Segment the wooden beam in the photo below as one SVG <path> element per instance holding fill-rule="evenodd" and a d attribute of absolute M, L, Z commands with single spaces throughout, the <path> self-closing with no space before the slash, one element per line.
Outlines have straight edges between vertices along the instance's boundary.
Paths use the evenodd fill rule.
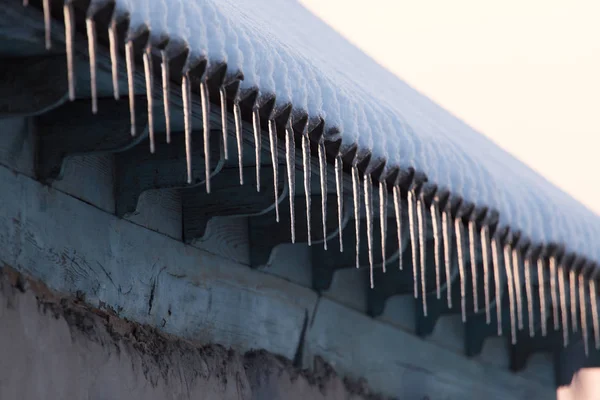
<path fill-rule="evenodd" d="M 149 144 L 145 142 L 128 150 L 115 155 L 115 205 L 116 215 L 120 217 L 135 212 L 140 195 L 146 191 L 154 189 L 169 189 L 197 187 L 205 183 L 205 166 L 203 133 L 195 130 L 192 134 L 192 162 L 193 182 L 189 185 L 187 179 L 185 137 L 181 132 L 173 135 L 171 144 L 157 143 L 155 154 L 150 153 Z M 211 177 L 216 174 L 222 169 L 223 164 L 220 135 L 220 131 L 212 130 L 210 143 Z"/>
<path fill-rule="evenodd" d="M 146 133 L 147 117 L 144 107 L 136 107 L 136 130 L 141 134 L 135 137 L 131 136 L 129 109 L 126 102 L 117 102 L 112 99 L 100 99 L 98 115 L 92 115 L 89 100 L 79 100 L 68 103 L 52 111 L 42 115 L 36 119 L 38 144 L 36 149 L 35 170 L 38 179 L 46 182 L 62 178 L 64 160 L 69 156 L 92 154 L 120 152 L 134 146 L 141 141 Z M 139 96 L 136 100 L 141 104 L 145 104 L 145 96 Z"/>
<path fill-rule="evenodd" d="M 207 194 L 203 187 L 182 190 L 183 237 L 184 241 L 189 243 L 204 236 L 208 222 L 214 217 L 227 216 L 236 217 L 261 215 L 273 210 L 275 201 L 273 178 L 273 169 L 265 165 L 261 170 L 262 191 L 257 192 L 255 187 L 249 184 L 240 185 L 238 168 L 227 168 L 218 173 L 212 182 L 211 194 Z M 288 196 L 287 182 L 284 174 L 280 173 L 278 177 L 279 185 L 278 202 L 285 206 L 281 201 Z M 249 174 L 254 172 L 254 167 L 245 167 Z"/>

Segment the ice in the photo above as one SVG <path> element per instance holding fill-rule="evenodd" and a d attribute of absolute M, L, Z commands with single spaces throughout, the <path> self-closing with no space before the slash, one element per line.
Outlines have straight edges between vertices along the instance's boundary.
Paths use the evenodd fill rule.
<path fill-rule="evenodd" d="M 502 327 L 501 286 L 499 264 L 499 248 L 500 246 L 498 238 L 494 236 L 491 241 L 492 259 L 493 267 L 493 271 L 495 286 L 495 300 L 497 323 L 497 332 L 498 336 L 502 335 Z M 509 283 L 509 292 L 510 290 L 510 281 Z"/>
<path fill-rule="evenodd" d="M 486 319 L 486 323 L 489 325 L 491 322 L 490 299 L 489 272 L 489 267 L 490 263 L 489 252 L 490 243 L 489 232 L 489 228 L 485 225 L 483 225 L 480 232 L 480 236 L 482 253 L 483 274 L 484 288 L 484 298 Z"/>
<path fill-rule="evenodd" d="M 417 229 L 416 218 L 415 214 L 416 210 L 416 202 L 414 189 L 410 189 L 407 197 L 408 205 L 409 227 L 410 236 L 412 261 L 413 281 L 413 287 L 414 299 L 418 298 L 418 237 L 416 229 Z"/>
<path fill-rule="evenodd" d="M 170 105 L 170 101 L 169 103 L 170 95 L 170 77 L 169 62 L 166 50 L 161 50 L 161 74 L 162 82 L 163 104 L 165 119 L 166 143 L 171 143 L 171 128 Z M 227 151 L 227 147 L 225 147 L 225 152 Z"/>
<path fill-rule="evenodd" d="M 323 241 L 324 249 L 327 250 L 327 165 L 324 140 L 322 138 L 318 144 L 319 175 L 320 179 L 321 199 L 322 224 L 323 236 Z"/>
<path fill-rule="evenodd" d="M 201 104 L 202 110 L 204 155 L 205 165 L 205 182 L 206 192 L 210 193 L 211 189 L 210 180 L 211 175 L 210 162 L 210 105 L 208 87 L 205 79 L 203 80 L 200 85 Z"/>
<path fill-rule="evenodd" d="M 512 250 L 509 244 L 504 246 L 504 260 L 505 272 L 507 279 L 508 290 L 509 298 L 509 312 L 510 316 L 511 336 L 511 342 L 513 345 L 517 343 L 517 338 L 516 334 L 517 330 L 517 323 L 515 313 L 515 296 L 513 274 L 513 270 L 511 266 L 511 256 Z"/>
<path fill-rule="evenodd" d="M 465 264 L 464 254 L 463 235 L 463 225 L 461 219 L 457 217 L 454 221 L 456 240 L 458 262 L 460 285 L 461 303 L 461 307 L 462 323 L 466 322 L 466 287 Z"/>
<path fill-rule="evenodd" d="M 339 240 L 340 252 L 343 252 L 343 192 L 343 171 L 342 160 L 341 155 L 338 154 L 335 159 L 335 170 L 336 192 L 337 201 L 338 221 L 338 232 Z"/>
<path fill-rule="evenodd" d="M 311 158 L 310 143 L 307 129 L 305 129 L 302 136 L 302 150 L 303 172 L 304 187 L 306 208 L 307 236 L 308 234 L 308 245 L 311 246 L 312 244 L 311 225 Z"/>
<path fill-rule="evenodd" d="M 279 202 L 278 200 L 279 196 L 278 173 L 279 175 L 278 166 L 278 157 L 277 130 L 275 120 L 269 119 L 268 123 L 269 135 L 269 140 L 273 173 L 274 197 L 274 203 L 276 215 L 276 222 L 280 222 L 279 209 Z M 226 137 L 226 131 L 224 131 L 223 136 Z"/>
<path fill-rule="evenodd" d="M 572 329 L 574 333 L 578 332 L 577 304 L 576 279 L 576 273 L 572 268 L 569 272 L 569 293 L 570 301 L 569 299 L 570 305 L 571 323 Z"/>
<path fill-rule="evenodd" d="M 512 262 L 513 272 L 514 286 L 516 302 L 516 308 L 518 325 L 518 329 L 522 330 L 524 326 L 523 323 L 523 316 L 522 293 L 522 288 L 520 276 L 520 251 L 516 248 L 512 248 Z"/>
<path fill-rule="evenodd" d="M 188 185 L 192 183 L 192 136 L 191 138 L 192 130 L 191 107 L 191 86 L 189 76 L 185 73 L 182 79 L 182 93 L 184 117 L 185 143 L 186 160 L 187 180 Z"/>
<path fill-rule="evenodd" d="M 51 19 L 50 4 L 50 0 L 43 0 L 44 28 L 45 26 L 45 45 L 47 50 L 50 50 L 52 45 L 51 34 Z"/>
<path fill-rule="evenodd" d="M 151 56 L 151 50 L 149 46 L 144 52 L 143 57 L 145 80 L 147 102 L 148 120 L 148 128 L 150 149 L 150 153 L 155 153 L 155 136 L 154 127 L 153 104 L 153 79 L 154 75 L 153 70 Z"/>
<path fill-rule="evenodd" d="M 135 126 L 136 122 L 135 115 L 135 99 L 134 82 L 135 66 L 133 48 L 133 44 L 131 40 L 128 40 L 125 45 L 126 68 L 127 72 L 128 89 L 128 93 L 130 114 L 131 136 L 136 136 L 136 131 Z M 189 118 L 191 119 L 191 97 L 188 97 L 188 107 L 183 106 L 190 112 Z"/>
<path fill-rule="evenodd" d="M 74 33 L 75 23 L 73 10 L 73 6 L 69 3 L 65 3 L 63 7 L 64 19 L 67 63 L 68 79 L 68 88 L 69 98 L 71 101 L 75 100 L 75 83 L 74 52 Z"/>
<path fill-rule="evenodd" d="M 556 259 L 553 255 L 549 261 L 550 286 L 552 307 L 553 311 L 554 330 L 558 330 L 560 322 L 559 315 L 558 289 L 557 286 L 557 264 Z"/>
<path fill-rule="evenodd" d="M 359 253 L 360 243 L 360 189 L 359 191 L 360 184 L 358 167 L 355 165 L 353 165 L 351 171 L 353 198 L 354 213 L 355 225 L 356 249 L 356 268 L 360 267 Z"/>
<path fill-rule="evenodd" d="M 109 26 L 108 34 L 109 38 L 109 49 L 111 61 L 112 82 L 113 86 L 113 94 L 116 101 L 120 98 L 119 88 L 118 65 L 118 49 L 116 25 L 116 21 L 113 20 Z"/>
<path fill-rule="evenodd" d="M 295 140 L 291 120 L 289 120 L 286 126 L 285 135 L 286 166 L 288 182 L 289 194 L 290 219 L 291 235 L 291 242 L 295 244 L 295 209 L 294 205 L 295 195 Z"/>
<path fill-rule="evenodd" d="M 388 196 L 388 192 L 387 185 L 384 181 L 380 181 L 378 186 L 379 190 L 379 212 L 380 224 L 381 246 L 381 254 L 383 262 L 382 266 L 384 274 L 386 271 L 386 249 L 387 227 L 387 218 Z"/>
<path fill-rule="evenodd" d="M 526 255 L 524 262 L 524 268 L 525 282 L 527 302 L 528 320 L 529 331 L 530 337 L 533 337 L 535 333 L 534 325 L 533 302 L 533 290 L 531 280 L 531 264 L 530 255 Z"/>
<path fill-rule="evenodd" d="M 402 222 L 401 199 L 400 186 L 393 186 L 393 200 L 395 213 L 397 233 L 398 245 L 399 251 L 401 252 L 403 251 L 402 230 Z M 400 253 L 399 260 L 399 270 L 403 270 L 403 262 L 402 264 L 403 258 Z"/>
<path fill-rule="evenodd" d="M 441 298 L 441 276 L 440 268 L 441 270 L 440 249 L 440 220 L 439 207 L 437 202 L 433 201 L 430 207 L 434 240 L 434 256 L 435 270 L 436 292 L 436 296 L 438 300 Z"/>
<path fill-rule="evenodd" d="M 425 219 L 424 202 L 421 195 L 417 200 L 417 213 L 418 231 L 419 247 L 420 269 L 421 290 L 422 294 L 423 315 L 427 317 L 427 313 L 426 268 L 426 228 Z"/>
<path fill-rule="evenodd" d="M 98 110 L 97 83 L 96 70 L 97 72 L 96 57 L 97 38 L 96 31 L 95 22 L 92 18 L 88 17 L 86 20 L 86 27 L 88 43 L 88 48 L 90 68 L 90 85 L 91 93 L 92 113 L 96 114 Z"/>
<path fill-rule="evenodd" d="M 373 255 L 373 220 L 374 216 L 373 205 L 373 184 L 371 175 L 365 172 L 363 180 L 364 186 L 365 209 L 366 213 L 367 233 L 368 254 L 369 266 L 370 286 L 372 290 L 374 288 L 373 273 L 374 262 Z"/>
<path fill-rule="evenodd" d="M 479 309 L 478 302 L 477 279 L 477 275 L 476 250 L 475 245 L 476 247 L 475 237 L 476 233 L 475 230 L 476 226 L 474 221 L 469 221 L 468 227 L 469 237 L 469 245 L 470 259 L 472 279 L 473 299 L 474 312 L 477 313 Z"/>
<path fill-rule="evenodd" d="M 579 301 L 580 306 L 581 326 L 582 334 L 584 345 L 584 352 L 587 357 L 589 352 L 588 335 L 587 318 L 586 301 L 587 302 L 586 298 L 585 283 L 584 279 L 583 272 L 581 272 L 578 277 Z"/>
<path fill-rule="evenodd" d="M 451 218 L 449 210 L 446 208 L 442 214 L 442 230 L 443 240 L 444 254 L 445 274 L 447 286 L 447 303 L 449 308 L 452 308 L 451 283 L 451 251 L 452 245 L 450 241 L 451 240 L 450 227 L 450 220 Z"/>
<path fill-rule="evenodd" d="M 255 154 L 255 162 L 256 180 L 256 184 L 257 192 L 260 192 L 261 187 L 260 184 L 261 153 L 262 142 L 261 139 L 261 128 L 259 111 L 258 107 L 254 107 L 252 111 L 252 121 L 254 138 Z"/>
<path fill-rule="evenodd" d="M 595 281 L 595 277 L 591 277 L 593 278 L 589 280 L 589 286 L 590 300 L 592 315 L 593 327 L 595 346 L 596 349 L 600 349 L 600 326 L 598 314 L 597 299 L 596 285 Z"/>
<path fill-rule="evenodd" d="M 547 321 L 546 304 L 545 283 L 546 281 L 544 273 L 545 266 L 544 263 L 544 259 L 540 256 L 537 261 L 538 285 L 538 290 L 540 306 L 540 314 L 541 332 L 544 338 L 547 334 Z"/>
<path fill-rule="evenodd" d="M 222 85 L 219 89 L 221 119 L 222 140 L 223 154 L 225 160 L 229 160 L 228 141 L 228 130 L 227 95 L 226 88 Z"/>
<path fill-rule="evenodd" d="M 565 285 L 564 268 L 561 262 L 558 266 L 558 280 L 560 301 L 561 315 L 562 324 L 563 340 L 563 346 L 567 347 L 569 340 L 569 328 L 567 310 L 567 302 L 565 290 Z"/>
<path fill-rule="evenodd" d="M 243 171 L 244 167 L 243 162 L 243 135 L 241 113 L 241 109 L 239 103 L 239 98 L 235 97 L 233 109 L 235 125 L 236 139 L 238 157 L 238 161 L 239 175 L 240 185 L 244 185 L 244 178 Z"/>

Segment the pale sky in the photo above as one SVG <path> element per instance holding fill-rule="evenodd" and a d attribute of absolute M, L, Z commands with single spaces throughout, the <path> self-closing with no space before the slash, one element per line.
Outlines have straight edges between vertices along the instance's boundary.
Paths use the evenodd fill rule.
<path fill-rule="evenodd" d="M 596 157 L 600 146 L 600 0 L 506 0 L 502 1 L 462 0 L 300 0 L 305 6 L 381 64 L 481 132 L 600 215 L 600 180 Z"/>

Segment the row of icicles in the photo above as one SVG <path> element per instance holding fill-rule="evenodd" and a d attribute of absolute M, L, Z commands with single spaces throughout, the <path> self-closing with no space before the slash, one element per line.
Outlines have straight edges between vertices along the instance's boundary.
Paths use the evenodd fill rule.
<path fill-rule="evenodd" d="M 508 287 L 511 342 L 517 344 L 517 329 L 523 330 L 523 298 L 520 279 L 521 252 L 509 243 L 503 246 L 497 236 L 490 238 L 489 227 L 484 224 L 478 232 L 474 220 L 468 223 L 468 249 L 472 276 L 474 313 L 480 312 L 477 288 L 476 236 L 479 236 L 482 256 L 484 288 L 484 305 L 487 324 L 491 324 L 490 269 L 492 265 L 496 305 L 502 304 L 500 270 L 502 257 Z M 437 298 L 441 298 L 441 267 L 445 267 L 446 282 L 450 285 L 452 224 L 456 240 L 461 299 L 462 322 L 467 319 L 464 226 L 460 217 L 452 218 L 449 207 L 441 210 L 434 200 L 429 208 L 433 229 L 436 290 Z M 415 299 L 419 296 L 418 278 L 420 274 L 423 312 L 427 317 L 426 270 L 426 205 L 422 195 L 418 194 L 414 186 L 408 191 L 407 198 Z M 554 329 L 559 330 L 562 321 L 564 347 L 569 343 L 569 322 L 566 291 L 564 258 L 557 260 L 557 256 L 551 256 L 548 261 Z M 534 294 L 530 275 L 533 264 L 537 267 L 542 336 L 547 336 L 546 296 L 544 283 L 545 260 L 541 254 L 536 260 L 527 254 L 524 261 L 525 286 L 530 336 L 535 336 L 533 301 Z M 589 351 L 584 269 L 577 278 L 574 269 L 569 270 L 569 284 L 571 325 L 574 332 L 578 332 L 578 303 L 585 353 Z M 295 184 L 295 140 L 290 116 L 285 129 L 285 149 L 291 223 L 291 241 L 295 242 L 294 188 Z M 67 1 L 63 7 L 65 31 L 69 98 L 75 100 L 74 39 L 75 29 L 73 5 Z M 192 183 L 191 142 L 192 123 L 191 114 L 192 94 L 189 74 L 185 72 L 182 79 L 187 175 L 188 183 Z M 151 154 L 155 152 L 155 137 L 153 123 L 153 103 L 154 74 L 151 59 L 152 49 L 149 44 L 142 55 L 147 94 L 148 130 Z M 373 223 L 374 217 L 373 182 L 370 174 L 365 173 L 362 180 L 366 216 L 371 288 L 373 288 Z M 206 191 L 210 194 L 210 153 L 209 149 L 210 113 L 209 94 L 205 76 L 200 85 L 203 128 Z M 311 245 L 310 211 L 311 207 L 311 151 L 307 128 L 304 129 L 301 143 L 308 230 L 308 244 Z M 92 112 L 97 113 L 96 61 L 97 41 L 95 21 L 89 15 L 86 20 L 91 82 Z M 136 135 L 134 79 L 135 69 L 133 42 L 128 39 L 125 44 L 125 54 L 132 136 Z M 353 163 L 351 172 L 356 238 L 356 267 L 359 268 L 359 259 L 361 179 L 357 165 Z M 318 147 L 324 246 L 327 250 L 326 230 L 327 166 L 324 141 L 321 137 Z M 166 125 L 166 143 L 171 140 L 169 103 L 170 87 L 169 60 L 165 50 L 161 50 L 162 93 Z M 274 173 L 276 219 L 279 223 L 277 128 L 273 118 L 267 122 L 272 165 Z M 118 49 L 116 23 L 114 19 L 108 30 L 114 97 L 120 99 L 118 72 Z M 343 181 L 342 156 L 335 157 L 335 180 L 337 197 L 340 252 L 343 251 L 342 235 Z M 256 188 L 260 191 L 261 128 L 258 107 L 254 107 L 252 115 L 256 162 Z M 236 95 L 233 110 L 241 185 L 243 184 L 242 141 L 242 124 L 239 100 Z M 387 237 L 388 188 L 384 180 L 378 184 L 381 238 Z M 597 312 L 596 280 L 590 279 L 588 283 L 596 349 L 600 349 L 600 329 Z M 401 188 L 394 184 L 392 193 L 399 247 L 402 250 L 402 211 Z M 220 88 L 221 122 L 224 158 L 228 159 L 227 101 L 225 87 Z M 50 0 L 43 0 L 46 48 L 51 49 L 51 27 Z M 502 306 L 496 306 L 497 333 L 502 336 Z M 386 259 L 385 240 L 381 240 L 382 260 Z M 451 290 L 447 289 L 448 307 L 452 307 Z M 403 268 L 401 255 L 398 268 Z M 28 0 L 22 2 L 28 6 Z"/>

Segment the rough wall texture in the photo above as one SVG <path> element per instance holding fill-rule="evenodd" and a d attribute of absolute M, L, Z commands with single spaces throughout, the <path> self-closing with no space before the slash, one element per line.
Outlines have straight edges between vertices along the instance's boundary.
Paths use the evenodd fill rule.
<path fill-rule="evenodd" d="M 203 346 L 159 333 L 153 328 L 129 322 L 114 316 L 111 312 L 88 307 L 81 299 L 60 297 L 38 281 L 27 279 L 7 266 L 0 270 L 0 389 L 0 399 L 12 400 L 67 399 L 221 399 L 358 399 L 377 398 L 370 395 L 364 385 L 342 381 L 325 363 L 319 363 L 311 373 L 297 369 L 289 361 L 264 351 L 254 351 L 244 354 L 216 345 Z"/>

